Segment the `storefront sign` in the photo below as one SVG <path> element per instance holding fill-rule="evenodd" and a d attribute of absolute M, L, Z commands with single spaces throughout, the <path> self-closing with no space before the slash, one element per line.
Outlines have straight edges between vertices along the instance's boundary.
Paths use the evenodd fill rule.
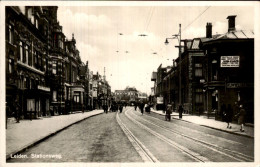
<path fill-rule="evenodd" d="M 157 97 L 157 104 L 163 104 L 163 97 Z"/>
<path fill-rule="evenodd" d="M 192 56 L 204 56 L 204 53 L 202 52 L 198 52 L 196 53 L 192 53 Z"/>
<path fill-rule="evenodd" d="M 228 88 L 236 88 L 249 87 L 253 87 L 253 84 L 251 83 L 227 83 L 226 86 Z"/>
<path fill-rule="evenodd" d="M 239 67 L 240 57 L 238 56 L 221 56 L 221 61 L 220 59 L 221 63 L 221 67 Z"/>
<path fill-rule="evenodd" d="M 38 90 L 42 90 L 45 91 L 50 92 L 50 88 L 48 87 L 46 87 L 38 85 Z"/>

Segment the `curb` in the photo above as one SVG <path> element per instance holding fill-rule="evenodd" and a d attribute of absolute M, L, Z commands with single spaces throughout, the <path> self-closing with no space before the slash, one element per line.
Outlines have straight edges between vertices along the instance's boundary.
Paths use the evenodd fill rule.
<path fill-rule="evenodd" d="M 254 137 L 244 134 L 237 133 L 233 132 L 220 129 L 212 127 L 205 125 L 199 125 L 198 123 L 197 125 L 205 127 L 212 129 L 224 132 L 236 135 L 241 136 L 247 137 L 250 138 L 254 138 Z M 172 117 L 172 119 L 174 119 L 182 121 L 183 121 L 188 123 L 197 124 L 192 122 L 185 120 L 180 119 Z M 159 115 L 163 115 L 164 114 L 160 114 L 156 112 L 152 112 Z"/>
<path fill-rule="evenodd" d="M 53 136 L 66 129 L 71 126 L 87 119 L 91 117 L 96 116 L 104 113 L 102 112 L 100 113 L 99 113 L 92 115 L 89 116 L 77 121 L 65 126 L 60 129 L 59 129 L 56 131 L 46 135 L 47 136 L 41 137 L 43 138 L 38 139 L 27 145 L 16 151 L 12 151 L 14 152 L 8 154 L 7 156 L 6 154 L 6 161 L 10 159 L 11 159 L 11 155 L 19 154 L 36 145 Z"/>

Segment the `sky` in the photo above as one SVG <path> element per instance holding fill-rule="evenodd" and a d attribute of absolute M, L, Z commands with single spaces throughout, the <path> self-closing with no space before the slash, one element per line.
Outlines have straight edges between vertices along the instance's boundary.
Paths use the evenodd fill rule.
<path fill-rule="evenodd" d="M 72 39 L 72 32 L 76 40 L 76 45 L 80 53 L 81 60 L 84 62 L 89 61 L 89 67 L 92 72 L 104 75 L 104 67 L 106 77 L 111 87 L 112 91 L 120 89 L 124 89 L 128 86 L 137 88 L 137 90 L 150 94 L 153 83 L 151 80 L 151 75 L 153 71 L 157 71 L 158 66 L 162 63 L 164 67 L 172 64 L 172 60 L 178 57 L 178 49 L 174 47 L 179 44 L 177 39 L 169 40 L 169 45 L 164 44 L 165 38 L 179 33 L 179 24 L 181 24 L 182 30 L 182 39 L 190 39 L 198 37 L 205 37 L 206 31 L 206 23 L 211 22 L 213 26 L 212 30 L 213 34 L 219 34 L 226 33 L 228 29 L 228 23 L 227 16 L 232 15 L 237 15 L 236 20 L 236 29 L 241 30 L 254 30 L 254 8 L 251 6 L 128 6 L 59 6 L 58 11 L 58 20 L 63 28 L 63 32 L 68 39 Z M 145 33 L 148 36 L 138 36 Z"/>

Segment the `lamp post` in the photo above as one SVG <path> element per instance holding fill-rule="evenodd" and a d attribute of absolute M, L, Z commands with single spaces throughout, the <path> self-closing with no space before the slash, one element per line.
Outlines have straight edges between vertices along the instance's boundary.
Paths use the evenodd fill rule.
<path fill-rule="evenodd" d="M 166 38 L 165 45 L 168 45 L 169 44 L 168 39 L 178 39 L 179 45 L 180 46 L 174 46 L 179 48 L 179 104 L 183 103 L 182 102 L 181 91 L 181 24 L 179 24 L 179 33 L 172 36 L 174 37 L 170 38 Z"/>

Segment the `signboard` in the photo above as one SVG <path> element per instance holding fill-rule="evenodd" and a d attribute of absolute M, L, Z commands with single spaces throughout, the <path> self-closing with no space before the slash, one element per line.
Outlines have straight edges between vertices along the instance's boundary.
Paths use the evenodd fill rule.
<path fill-rule="evenodd" d="M 227 83 L 226 86 L 228 88 L 239 88 L 252 87 L 254 86 L 253 83 Z"/>
<path fill-rule="evenodd" d="M 203 52 L 198 52 L 196 53 L 191 53 L 191 56 L 205 56 Z"/>
<path fill-rule="evenodd" d="M 220 65 L 222 67 L 239 67 L 240 57 L 238 56 L 221 56 Z"/>
<path fill-rule="evenodd" d="M 49 87 L 45 87 L 40 85 L 38 85 L 38 89 L 41 90 L 45 91 L 50 92 L 50 88 Z"/>
<path fill-rule="evenodd" d="M 163 104 L 163 97 L 157 97 L 157 104 Z"/>

